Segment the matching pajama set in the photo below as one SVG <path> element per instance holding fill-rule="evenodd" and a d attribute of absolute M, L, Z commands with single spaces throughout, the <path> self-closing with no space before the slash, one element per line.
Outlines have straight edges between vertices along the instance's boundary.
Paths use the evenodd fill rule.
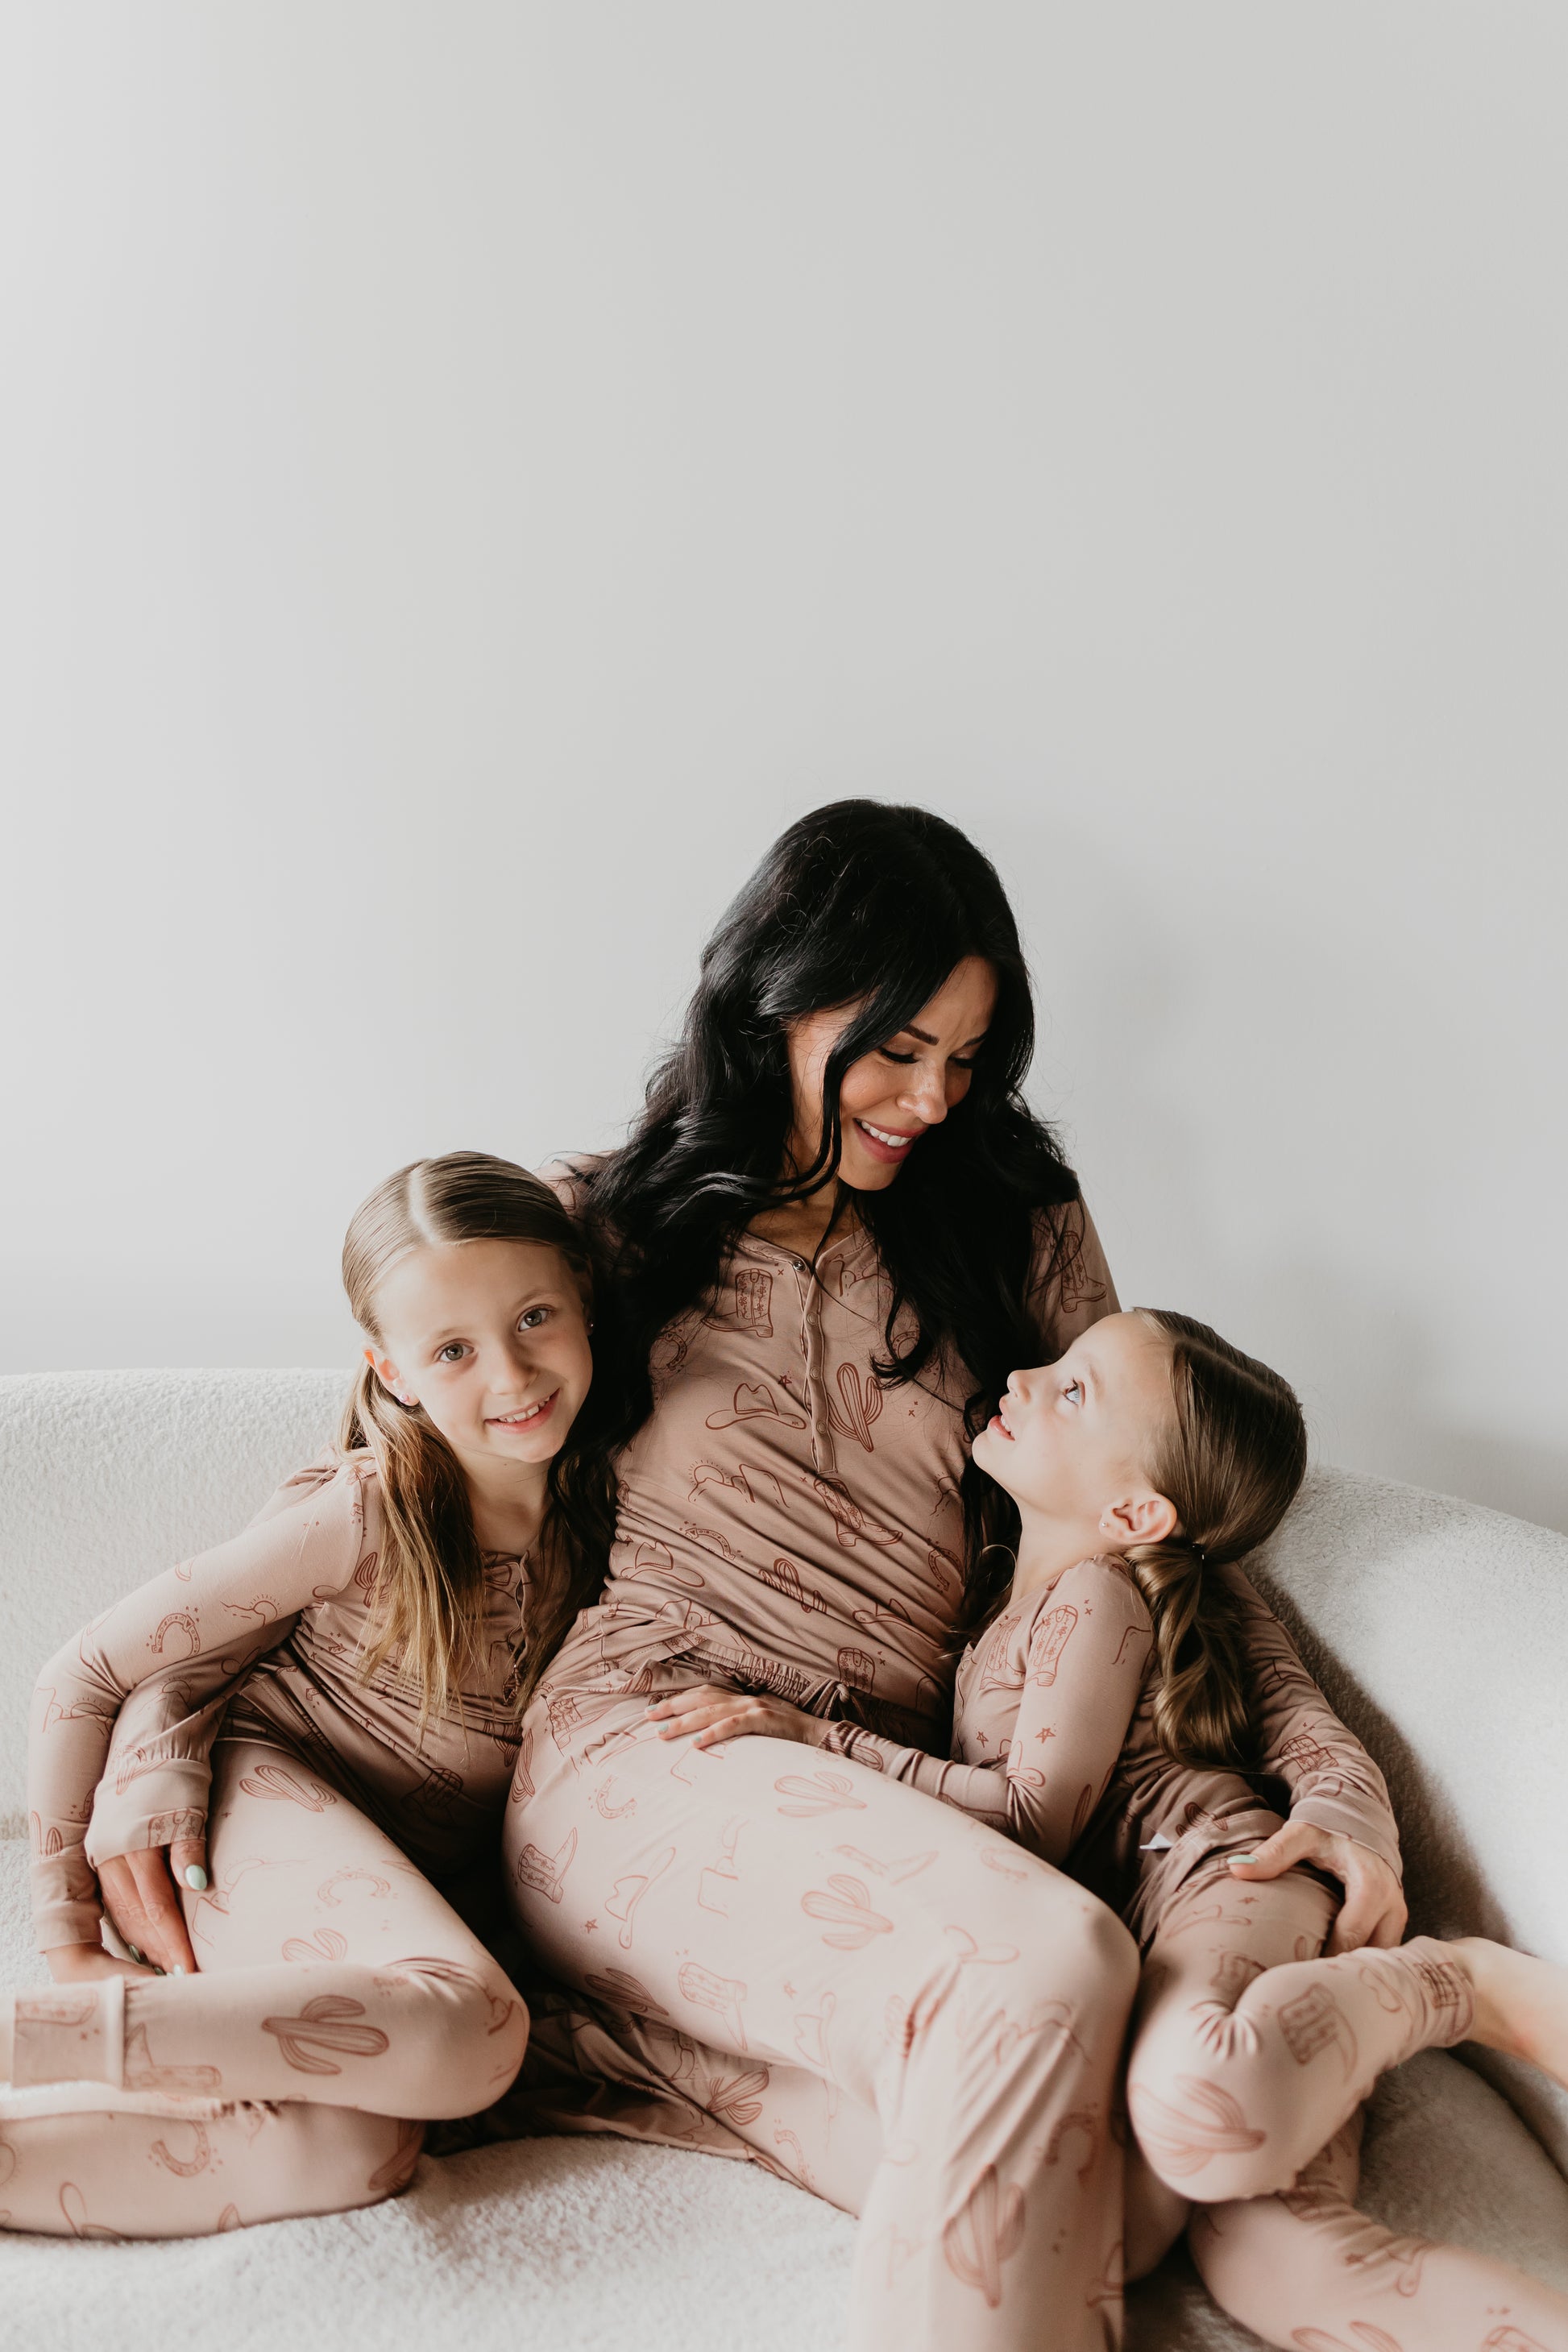
<path fill-rule="evenodd" d="M 380 1542 L 379 1486 L 365 1456 L 301 1473 L 238 1538 L 172 1570 L 115 1605 L 46 1665 L 36 1691 L 29 1758 L 34 1907 L 40 1948 L 99 1941 L 102 1914 L 92 1862 L 209 1831 L 208 1889 L 183 1895 L 198 1974 L 88 1980 L 14 2000 L 11 2088 L 0 2091 L 0 2225 L 66 2234 L 185 2235 L 370 2202 L 405 2185 L 418 2158 L 424 2121 L 483 2108 L 515 2075 L 527 2040 L 527 2013 L 513 1986 L 458 1909 L 492 1864 L 519 1740 L 514 1692 L 528 1583 L 524 1561 L 494 1557 L 487 1564 L 482 1676 L 456 1713 L 419 1722 L 417 1703 L 389 1661 L 366 1683 L 359 1671 Z"/>
<path fill-rule="evenodd" d="M 621 1459 L 618 1533 L 603 1601 L 579 1619 L 520 1727 L 511 1706 L 527 1585 L 524 1562 L 490 1562 L 484 1686 L 423 1730 L 394 1670 L 358 1677 L 377 1551 L 376 1481 L 362 1462 L 302 1473 L 242 1537 L 132 1595 L 51 1662 L 39 1682 L 31 1759 L 37 1915 L 43 1947 L 97 1937 L 95 1860 L 198 1832 L 210 1793 L 210 1890 L 184 1900 L 200 1975 L 63 1987 L 15 2003 L 13 2089 L 0 2095 L 0 2220 L 13 2228 L 174 2235 L 365 2202 L 406 2182 L 428 2119 L 483 2113 L 474 2129 L 601 2128 L 755 2158 L 864 2217 L 855 2278 L 857 2345 L 1096 2347 L 1119 2340 L 1124 2201 L 1142 2270 L 1190 2219 L 1195 2259 L 1220 2303 L 1279 2344 L 1332 2352 L 1568 2352 L 1558 2298 L 1477 2257 L 1391 2235 L 1353 2212 L 1361 2101 L 1382 2069 L 1468 2030 L 1468 1990 L 1439 1946 L 1319 1960 L 1336 1896 L 1310 1870 L 1245 1886 L 1226 1865 L 1279 1826 L 1269 1797 L 1399 1863 L 1382 1777 L 1310 1681 L 1280 1624 L 1234 1570 L 1262 1735 L 1263 1782 L 1172 1765 L 1152 1735 L 1147 1610 L 1121 1569 L 1089 1561 L 1002 1613 L 959 1664 L 950 1759 L 941 1759 L 962 1591 L 963 1365 L 900 1388 L 879 1385 L 888 1281 L 863 1234 L 804 1259 L 743 1234 L 707 1312 L 682 1317 L 655 1352 L 656 1412 Z M 645 1709 L 664 1694 L 708 1680 L 779 1696 L 823 1720 L 824 1746 L 746 1738 L 708 1749 L 660 1739 Z M 526 2063 L 527 2010 L 468 1926 L 510 1782 L 504 1834 L 508 1885 L 542 1976 Z M 1073 1211 L 1075 1248 L 1035 1301 L 1046 1358 L 1115 1304 L 1088 1217 Z M 1120 2070 L 1136 2004 L 1128 2158 Z"/>
<path fill-rule="evenodd" d="M 706 1311 L 680 1318 L 655 1351 L 656 1410 L 621 1458 L 618 1533 L 603 1601 L 580 1618 L 529 1709 L 506 1833 L 508 1880 L 529 1945 L 571 1999 L 549 2003 L 522 2086 L 537 2115 L 569 2120 L 573 2072 L 604 2083 L 584 2121 L 752 2151 L 864 2214 L 856 2273 L 856 2343 L 1077 2347 L 1116 2340 L 1124 2173 L 1113 2108 L 1138 1973 L 1135 1946 L 1111 1913 L 1053 1865 L 1076 1836 L 1103 1866 L 1123 1857 L 1128 1791 L 1110 1787 L 1132 1699 L 1131 1628 L 1116 1624 L 1125 1705 L 1098 1770 L 1038 1792 L 1051 1823 L 1037 1853 L 994 1836 L 1032 1818 L 1027 1787 L 978 1761 L 940 1764 L 962 1591 L 963 1366 L 886 1390 L 874 1378 L 889 1299 L 888 1278 L 864 1233 L 828 1244 L 812 1265 L 743 1233 Z M 1304 1675 L 1281 1628 L 1250 1593 L 1245 1624 L 1258 1678 L 1285 1671 L 1265 1769 L 1291 1788 L 1298 1814 L 1395 1854 L 1382 1779 Z M 645 1709 L 670 1691 L 709 1681 L 776 1695 L 829 1723 L 826 1750 L 751 1737 L 709 1749 L 660 1739 Z M 1150 1905 L 1195 1882 L 1240 1820 L 1205 1822 L 1200 1774 L 1163 1780 L 1158 1811 L 1178 1853 L 1147 1874 Z M 1090 1225 L 1074 1210 L 1078 1248 L 1037 1307 L 1045 1358 L 1115 1304 Z M 1297 1929 L 1318 1949 L 1331 1898 L 1303 1874 L 1313 1918 Z M 1245 1843 L 1278 1824 L 1247 1789 Z M 685 2101 L 686 2126 L 658 2113 L 660 2081 Z"/>

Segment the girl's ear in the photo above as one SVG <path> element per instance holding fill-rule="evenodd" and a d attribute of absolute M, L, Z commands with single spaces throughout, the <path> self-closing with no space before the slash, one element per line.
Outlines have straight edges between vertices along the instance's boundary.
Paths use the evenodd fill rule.
<path fill-rule="evenodd" d="M 365 1361 L 370 1364 L 384 1386 L 405 1406 L 413 1406 L 417 1401 L 406 1389 L 395 1363 L 388 1356 L 377 1354 L 374 1349 L 367 1346 L 363 1351 Z"/>
<path fill-rule="evenodd" d="M 1106 1508 L 1100 1520 L 1100 1531 L 1112 1539 L 1120 1549 L 1163 1542 L 1178 1529 L 1179 1515 L 1166 1496 L 1147 1491 L 1122 1498 Z"/>

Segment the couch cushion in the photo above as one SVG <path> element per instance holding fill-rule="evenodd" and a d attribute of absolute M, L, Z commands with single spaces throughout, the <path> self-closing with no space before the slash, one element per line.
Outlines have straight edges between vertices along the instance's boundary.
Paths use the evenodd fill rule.
<path fill-rule="evenodd" d="M 139 1582 L 237 1531 L 283 1476 L 317 1454 L 332 1434 L 348 1379 L 342 1371 L 203 1371 L 21 1375 L 0 1378 L 0 1591 L 6 1603 L 7 1637 L 0 1651 L 0 1814 L 24 1807 L 27 1713 L 37 1671 L 62 1641 Z"/>
<path fill-rule="evenodd" d="M 1568 1538 L 1481 1507 L 1339 1470 L 1317 1468 L 1271 1543 L 1247 1564 L 1260 1589 L 1295 1632 L 1306 1658 L 1337 1710 L 1374 1755 L 1388 1779 L 1404 1845 L 1413 1932 L 1483 1932 L 1568 1962 L 1568 1863 L 1560 1793 L 1568 1786 L 1568 1709 L 1563 1699 L 1568 1655 Z"/>

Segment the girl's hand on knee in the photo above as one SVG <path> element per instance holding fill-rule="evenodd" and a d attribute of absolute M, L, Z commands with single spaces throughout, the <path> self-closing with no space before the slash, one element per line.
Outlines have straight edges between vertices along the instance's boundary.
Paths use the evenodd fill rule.
<path fill-rule="evenodd" d="M 101 1895 L 111 1923 L 129 1950 L 136 1957 L 171 1974 L 195 1973 L 196 1964 L 180 1895 L 182 1887 L 198 1895 L 208 1885 L 203 1840 L 180 1840 L 170 1847 L 154 1847 L 104 1860 L 98 1871 Z"/>
<path fill-rule="evenodd" d="M 742 1736 L 765 1736 L 819 1746 L 826 1727 L 816 1718 L 781 1701 L 763 1696 L 743 1694 L 718 1685 L 696 1685 L 650 1706 L 644 1719 L 658 1723 L 661 1739 L 692 1737 L 696 1746 L 706 1747 Z"/>
<path fill-rule="evenodd" d="M 1329 1832 L 1303 1821 L 1286 1823 L 1244 1861 L 1232 1861 L 1231 1874 L 1247 1879 L 1273 1879 L 1300 1863 L 1310 1863 L 1339 1881 L 1345 1892 L 1327 1948 L 1330 1956 L 1370 1946 L 1391 1948 L 1401 1942 L 1408 1916 L 1400 1883 L 1393 1869 L 1371 1849 L 1344 1835 Z"/>

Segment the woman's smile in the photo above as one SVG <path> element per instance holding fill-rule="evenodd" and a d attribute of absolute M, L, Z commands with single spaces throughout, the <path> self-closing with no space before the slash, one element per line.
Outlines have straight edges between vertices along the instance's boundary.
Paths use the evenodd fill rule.
<path fill-rule="evenodd" d="M 852 1123 L 864 1145 L 877 1160 L 889 1163 L 896 1163 L 901 1160 L 926 1131 L 924 1123 L 911 1130 L 896 1130 L 874 1125 L 863 1118 L 856 1117 Z"/>

